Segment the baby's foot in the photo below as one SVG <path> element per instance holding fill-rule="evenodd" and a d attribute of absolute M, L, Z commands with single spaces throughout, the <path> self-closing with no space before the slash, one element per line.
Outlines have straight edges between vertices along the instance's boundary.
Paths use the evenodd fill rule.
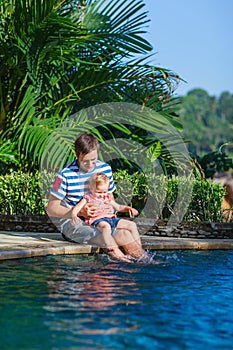
<path fill-rule="evenodd" d="M 107 254 L 111 257 L 115 259 L 120 260 L 125 262 L 129 262 L 131 263 L 135 261 L 135 260 L 131 259 L 133 258 L 129 256 L 127 256 L 119 249 L 115 250 L 114 248 L 107 248 L 106 251 Z"/>

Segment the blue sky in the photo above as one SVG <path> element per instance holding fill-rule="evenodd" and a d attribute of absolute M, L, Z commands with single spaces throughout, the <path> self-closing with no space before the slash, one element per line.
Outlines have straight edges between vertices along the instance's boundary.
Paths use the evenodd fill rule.
<path fill-rule="evenodd" d="M 152 45 L 155 54 L 151 60 L 154 65 L 163 67 L 172 70 L 188 82 L 186 83 L 181 83 L 176 91 L 175 96 L 184 95 L 189 91 L 195 88 L 201 88 L 207 91 L 209 95 L 218 97 L 224 91 L 228 91 L 233 94 L 233 0 L 148 0 L 144 0 L 145 5 L 144 9 L 148 11 L 148 17 L 151 21 L 148 25 L 146 37 Z"/>

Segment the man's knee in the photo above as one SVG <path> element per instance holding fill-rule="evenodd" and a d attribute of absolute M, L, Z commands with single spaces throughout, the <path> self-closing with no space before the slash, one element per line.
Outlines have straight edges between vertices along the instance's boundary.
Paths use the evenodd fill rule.
<path fill-rule="evenodd" d="M 135 222 L 128 220 L 128 227 L 132 230 L 136 230 L 137 228 L 137 226 Z"/>
<path fill-rule="evenodd" d="M 130 232 L 126 229 L 118 229 L 115 234 L 114 237 L 118 244 L 122 246 L 133 242 L 134 240 Z"/>

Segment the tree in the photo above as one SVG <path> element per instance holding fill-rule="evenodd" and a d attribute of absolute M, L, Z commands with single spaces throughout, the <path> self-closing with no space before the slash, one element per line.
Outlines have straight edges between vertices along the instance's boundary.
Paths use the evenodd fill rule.
<path fill-rule="evenodd" d="M 20 164 L 23 169 L 38 165 L 49 137 L 66 117 L 85 108 L 106 102 L 133 101 L 160 111 L 162 119 L 169 124 L 179 128 L 179 124 L 172 114 L 172 103 L 166 103 L 171 93 L 172 87 L 180 78 L 168 70 L 150 66 L 146 62 L 152 47 L 143 37 L 144 28 L 148 21 L 142 0 L 123 1 L 117 0 L 78 1 L 74 0 L 0 0 L 1 19 L 0 24 L 0 92 L 1 114 L 0 118 L 1 132 L 0 157 L 2 153 L 1 161 Z M 82 120 L 79 130 L 91 127 L 91 122 Z M 115 127 L 109 118 L 102 118 L 101 123 Z M 123 125 L 117 125 L 117 128 L 128 132 Z M 143 54 L 143 58 L 133 58 Z M 100 138 L 99 130 L 94 130 Z"/>
<path fill-rule="evenodd" d="M 223 144 L 229 141 L 232 137 L 232 127 L 225 117 L 231 113 L 226 114 L 230 109 L 225 108 L 224 100 L 229 102 L 229 96 L 227 95 L 220 96 L 220 104 L 216 97 L 207 95 L 209 94 L 203 89 L 195 89 L 190 91 L 187 95 L 182 98 L 182 107 L 180 113 L 180 120 L 183 126 L 183 132 L 184 138 L 190 142 L 189 147 L 190 151 L 194 154 L 201 155 L 205 153 L 214 152 Z"/>
<path fill-rule="evenodd" d="M 233 94 L 232 96 L 229 92 L 225 91 L 220 96 L 218 102 L 218 113 L 222 120 L 225 121 L 230 122 L 228 123 L 233 124 Z"/>

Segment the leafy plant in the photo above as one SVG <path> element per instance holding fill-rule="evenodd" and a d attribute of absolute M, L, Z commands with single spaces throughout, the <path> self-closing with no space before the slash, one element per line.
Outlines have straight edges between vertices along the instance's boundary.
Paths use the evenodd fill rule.
<path fill-rule="evenodd" d="M 225 194 L 225 189 L 219 184 L 215 183 L 211 181 L 201 180 L 194 180 L 192 200 L 189 207 L 184 219 L 187 221 L 201 221 L 220 222 L 224 220 L 221 204 L 222 206 L 222 201 Z"/>
<path fill-rule="evenodd" d="M 222 149 L 227 143 L 221 146 L 217 151 L 206 154 L 203 157 L 197 156 L 196 159 L 202 170 L 206 178 L 213 178 L 216 173 L 221 172 L 225 172 L 231 169 L 233 169 L 233 162 L 232 158 L 227 155 Z"/>
<path fill-rule="evenodd" d="M 16 172 L 12 171 L 8 174 L 0 177 L 0 202 L 1 214 L 14 215 L 36 215 L 45 214 L 44 203 L 42 199 L 42 193 L 40 188 L 40 184 L 39 177 L 31 174 L 26 174 L 22 172 Z"/>
<path fill-rule="evenodd" d="M 225 189 L 218 184 L 209 181 L 197 179 L 193 180 L 185 178 L 173 177 L 169 178 L 163 175 L 151 177 L 144 173 L 135 173 L 130 175 L 126 170 L 119 170 L 113 174 L 117 189 L 115 195 L 118 202 L 131 204 L 140 211 L 142 217 L 146 217 L 153 218 L 155 221 L 159 219 L 167 220 L 174 214 L 174 210 L 181 211 L 185 214 L 183 218 L 184 221 L 223 221 L 223 216 L 221 207 L 222 199 L 225 193 Z M 46 171 L 34 174 L 12 171 L 4 176 L 0 176 L 0 213 L 6 215 L 46 215 L 45 206 L 46 208 L 49 191 L 54 177 L 54 172 L 47 173 Z M 185 193 L 189 185 L 193 185 L 193 192 L 189 202 L 186 202 L 187 197 Z M 179 194 L 178 203 L 176 202 Z"/>
<path fill-rule="evenodd" d="M 148 131 L 158 125 L 157 120 L 147 113 L 148 120 L 141 121 L 132 132 L 119 118 L 113 121 L 110 115 L 95 115 L 91 119 L 79 113 L 79 120 L 76 120 L 76 129 L 72 132 L 72 125 L 64 124 L 67 117 L 91 107 L 108 102 L 136 103 L 141 107 L 147 106 L 159 112 L 164 123 L 180 129 L 180 124 L 171 112 L 173 108 L 173 98 L 169 99 L 174 87 L 180 78 L 171 71 L 157 67 L 150 66 L 147 62 L 152 46 L 143 37 L 148 20 L 142 0 L 127 1 L 123 0 L 100 0 L 87 2 L 72 0 L 63 1 L 49 0 L 45 1 L 39 0 L 0 0 L 0 71 L 1 111 L 0 122 L 2 143 L 9 141 L 13 146 L 11 151 L 20 161 L 19 165 L 23 171 L 33 171 L 39 167 L 45 153 L 51 158 L 54 167 L 55 154 L 64 160 L 70 159 L 73 155 L 72 151 L 74 134 L 92 129 L 103 143 L 105 139 L 96 126 L 103 126 L 110 131 L 110 126 L 114 129 L 113 136 L 120 128 L 127 136 L 138 133 L 141 127 Z M 15 164 L 6 162 L 6 156 L 2 155 L 0 162 L 11 168 Z M 63 124 L 64 131 L 56 130 Z"/>

